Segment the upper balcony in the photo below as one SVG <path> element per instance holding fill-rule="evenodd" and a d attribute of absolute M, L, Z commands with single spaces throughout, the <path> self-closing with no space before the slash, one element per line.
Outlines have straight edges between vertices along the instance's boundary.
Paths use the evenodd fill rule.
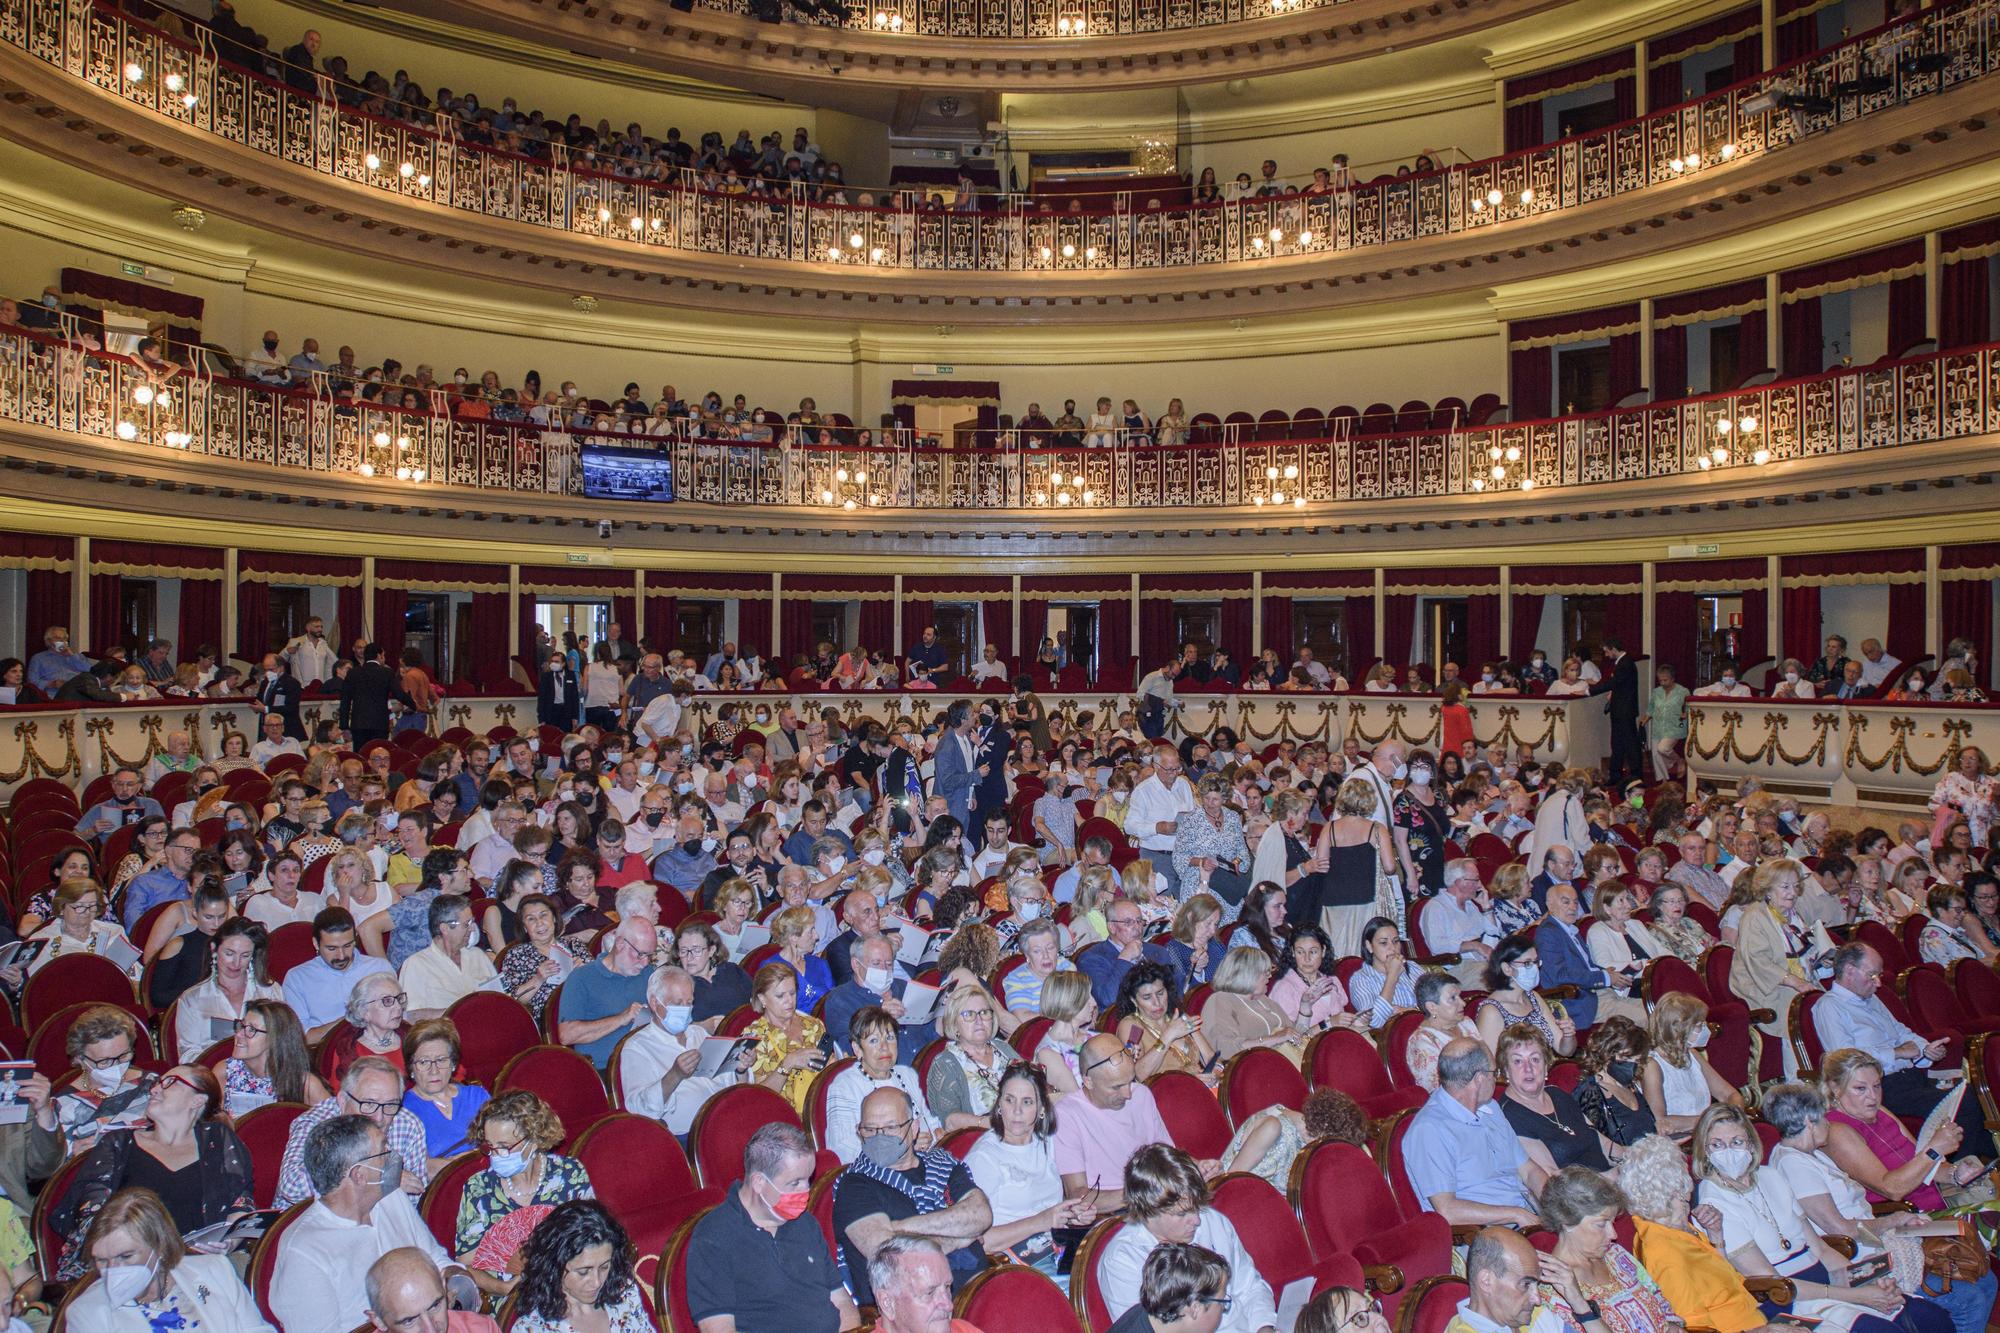
<path fill-rule="evenodd" d="M 1844 196 L 1870 195 L 1990 156 L 1977 133 L 1998 112 L 2000 0 L 1967 0 L 1928 11 L 1692 102 L 1532 150 L 1325 193 L 1166 209 L 1121 195 L 1108 210 L 1053 212 L 1025 196 L 990 197 L 979 211 L 932 210 L 905 193 L 868 204 L 718 192 L 692 180 L 635 180 L 471 146 L 443 126 L 384 121 L 251 73 L 105 7 L 0 0 L 0 124 L 36 150 L 289 234 L 461 273 L 562 290 L 712 307 L 718 297 L 784 314 L 990 322 L 1187 319 L 1186 298 L 1211 298 L 1207 318 L 1484 288 L 1483 263 L 1521 261 L 1514 273 L 1569 272 L 1660 249 L 1656 227 L 1699 215 L 1750 226 L 1802 216 Z"/>

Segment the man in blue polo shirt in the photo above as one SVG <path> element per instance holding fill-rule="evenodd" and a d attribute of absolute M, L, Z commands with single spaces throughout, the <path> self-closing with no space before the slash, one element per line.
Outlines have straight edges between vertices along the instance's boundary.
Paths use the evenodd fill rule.
<path fill-rule="evenodd" d="M 135 824 L 149 816 L 164 815 L 164 810 L 156 799 L 142 794 L 143 776 L 136 768 L 120 767 L 112 776 L 110 798 L 95 805 L 80 815 L 74 827 L 75 833 L 100 844 L 118 828 L 126 824 Z"/>
<path fill-rule="evenodd" d="M 1458 1038 L 1447 1044 L 1439 1055 L 1439 1087 L 1413 1119 L 1402 1145 L 1405 1168 L 1412 1188 L 1425 1210 L 1441 1214 L 1453 1225 L 1530 1227 L 1540 1222 L 1533 1203 L 1547 1177 L 1529 1158 L 1494 1099 L 1495 1083 L 1493 1060 L 1477 1038 Z"/>
<path fill-rule="evenodd" d="M 755 1332 L 786 1329 L 786 1333 L 830 1333 L 859 1327 L 859 1313 L 845 1288 L 817 1223 L 806 1211 L 815 1158 L 812 1142 L 796 1124 L 772 1123 L 757 1129 L 745 1148 L 743 1181 L 694 1228 L 686 1253 L 689 1310 L 699 1326 Z"/>
<path fill-rule="evenodd" d="M 910 648 L 906 656 L 906 672 L 911 681 L 931 681 L 934 673 L 941 673 L 947 662 L 946 650 L 938 641 L 935 627 L 926 626 L 922 631 L 920 641 Z"/>
<path fill-rule="evenodd" d="M 189 875 L 193 860 L 200 849 L 200 839 L 194 829 L 182 829 L 170 836 L 165 848 L 163 864 L 134 877 L 126 887 L 121 916 L 128 934 L 132 933 L 147 910 L 159 904 L 183 900 L 190 897 Z"/>
<path fill-rule="evenodd" d="M 649 1021 L 647 989 L 656 943 L 655 926 L 636 915 L 620 923 L 612 933 L 609 944 L 601 956 L 575 969 L 562 989 L 557 1039 L 589 1058 L 599 1070 L 605 1069 L 619 1040 L 636 1025 Z"/>

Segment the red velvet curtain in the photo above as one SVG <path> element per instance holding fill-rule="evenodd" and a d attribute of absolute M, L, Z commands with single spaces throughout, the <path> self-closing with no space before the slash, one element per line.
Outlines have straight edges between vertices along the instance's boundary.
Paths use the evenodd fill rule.
<path fill-rule="evenodd" d="M 1643 640 L 1644 597 L 1637 593 L 1606 595 L 1604 628 L 1607 636 L 1617 638 L 1630 653 L 1637 654 L 1640 650 Z"/>
<path fill-rule="evenodd" d="M 1803 59 L 1819 48 L 1817 14 L 1813 14 L 1778 24 L 1775 31 L 1775 51 L 1777 62 L 1782 65 Z"/>
<path fill-rule="evenodd" d="M 679 645 L 678 598 L 674 596 L 656 596 L 649 593 L 646 599 L 645 623 L 639 637 L 649 640 L 655 649 L 663 655 Z"/>
<path fill-rule="evenodd" d="M 902 642 L 895 647 L 898 654 L 905 654 L 910 647 L 920 642 L 923 629 L 932 625 L 934 604 L 931 599 L 911 596 L 906 594 L 903 605 L 902 630 Z"/>
<path fill-rule="evenodd" d="M 1988 678 L 1988 664 L 1993 633 L 1993 592 L 1991 579 L 1945 579 L 1940 581 L 1940 620 L 1941 640 L 1946 643 L 1955 638 L 1964 638 L 1973 643 L 1976 655 L 1975 681 L 1983 688 Z"/>
<path fill-rule="evenodd" d="M 1139 659 L 1138 668 L 1142 674 L 1153 671 L 1176 652 L 1174 629 L 1173 601 L 1163 599 L 1150 599 L 1141 602 Z"/>
<path fill-rule="evenodd" d="M 1655 328 L 1654 334 L 1654 382 L 1651 386 L 1656 401 L 1680 397 L 1692 390 L 1688 382 L 1688 325 Z"/>
<path fill-rule="evenodd" d="M 1781 320 L 1781 371 L 1784 378 L 1812 375 L 1823 369 L 1823 339 L 1820 298 L 1814 295 L 1783 305 Z"/>
<path fill-rule="evenodd" d="M 1132 651 L 1130 623 L 1130 603 L 1125 600 L 1102 600 L 1098 605 L 1099 661 L 1099 684 L 1109 682 L 1128 689 L 1137 684 L 1132 673 Z"/>
<path fill-rule="evenodd" d="M 1948 348 L 1980 345 L 1990 340 L 1989 268 L 1991 256 L 1945 265 L 1941 279 L 1940 312 L 1941 345 Z"/>
<path fill-rule="evenodd" d="M 222 585 L 219 579 L 179 579 L 180 594 L 179 624 L 173 657 L 176 662 L 195 660 L 197 649 L 204 646 L 220 649 L 222 622 Z"/>
<path fill-rule="evenodd" d="M 405 641 L 405 619 L 408 598 L 405 589 L 378 587 L 374 596 L 374 641 L 382 648 L 389 662 L 398 661 Z"/>
<path fill-rule="evenodd" d="M 1537 146 L 1545 141 L 1543 105 L 1538 99 L 1505 107 L 1503 121 L 1504 151 L 1511 154 Z"/>
<path fill-rule="evenodd" d="M 1554 382 L 1553 346 L 1548 345 L 1511 349 L 1509 356 L 1509 380 L 1511 416 L 1514 421 L 1532 421 L 1553 416 Z"/>
<path fill-rule="evenodd" d="M 538 624 L 536 616 L 537 598 L 533 593 L 523 592 L 517 600 L 516 608 L 518 648 L 517 659 L 528 673 L 531 679 L 538 679 L 544 662 L 535 658 L 535 647 Z"/>
<path fill-rule="evenodd" d="M 748 655 L 754 652 L 761 656 L 768 654 L 771 648 L 772 622 L 770 597 L 758 597 L 738 598 L 737 639 L 740 654 Z"/>
<path fill-rule="evenodd" d="M 1381 651 L 1382 658 L 1397 669 L 1400 678 L 1401 670 L 1411 662 L 1418 597 L 1414 595 L 1389 594 L 1385 599 L 1384 640 Z"/>
<path fill-rule="evenodd" d="M 1740 39 L 1734 43 L 1731 75 L 1732 83 L 1742 83 L 1756 76 L 1763 68 L 1762 42 L 1760 34 L 1753 34 Z"/>
<path fill-rule="evenodd" d="M 893 657 L 898 650 L 894 640 L 896 602 L 892 599 L 863 599 L 860 603 L 857 632 L 860 644 L 870 651 Z"/>
<path fill-rule="evenodd" d="M 1511 594 L 1511 620 L 1509 641 L 1506 652 L 1508 659 L 1517 662 L 1527 662 L 1534 649 L 1544 608 L 1545 594 L 1516 592 Z"/>
<path fill-rule="evenodd" d="M 1768 328 L 1768 311 L 1762 307 L 1744 313 L 1739 324 L 1737 345 L 1738 349 L 1737 382 L 1760 370 L 1777 368 L 1770 365 L 1767 354 Z"/>
<path fill-rule="evenodd" d="M 1221 648 L 1228 652 L 1233 662 L 1240 668 L 1244 666 L 1252 654 L 1254 603 L 1250 597 L 1223 598 L 1221 605 Z"/>
<path fill-rule="evenodd" d="M 1684 87 L 1682 76 L 1682 60 L 1670 60 L 1654 66 L 1648 71 L 1648 108 L 1655 112 L 1678 104 L 1685 100 Z"/>
<path fill-rule="evenodd" d="M 1696 593 L 1680 591 L 1658 591 L 1654 600 L 1654 635 L 1655 661 L 1674 667 L 1677 681 L 1691 688 L 1704 682 L 1693 679 L 1697 652 Z"/>
<path fill-rule="evenodd" d="M 1889 285 L 1887 353 L 1892 356 L 1900 356 L 1926 338 L 1925 278 L 1921 273 L 1893 280 Z"/>
<path fill-rule="evenodd" d="M 1781 616 L 1782 648 L 1780 656 L 1796 658 L 1803 663 L 1810 663 L 1820 652 L 1822 619 L 1820 589 L 1816 584 L 1781 589 Z"/>
<path fill-rule="evenodd" d="M 1023 597 L 1021 604 L 1020 640 L 1017 646 L 1018 667 L 1023 670 L 1028 669 L 1039 650 L 1042 638 L 1047 637 L 1048 613 L 1048 603 L 1045 599 Z"/>
<path fill-rule="evenodd" d="M 1632 120 L 1637 116 L 1637 79 L 1630 74 L 1613 81 L 1612 86 L 1615 121 L 1620 122 Z"/>
<path fill-rule="evenodd" d="M 122 577 L 116 574 L 93 573 L 89 576 L 90 656 L 101 657 L 111 648 L 122 643 L 123 630 L 121 624 L 122 600 Z"/>
<path fill-rule="evenodd" d="M 1614 335 L 1609 341 L 1609 382 L 1612 401 L 1616 402 L 1642 387 L 1642 356 L 1641 337 L 1638 332 Z"/>
<path fill-rule="evenodd" d="M 1263 599 L 1262 626 L 1262 642 L 1257 646 L 1259 653 L 1265 648 L 1274 649 L 1283 664 L 1289 665 L 1293 649 L 1292 600 L 1291 595 L 1266 595 Z M 1351 634 L 1346 637 L 1351 651 L 1352 641 Z"/>
<path fill-rule="evenodd" d="M 1011 662 L 1022 651 L 1013 643 L 1012 599 L 992 598 L 982 602 L 982 619 L 986 643 L 997 648 L 1002 659 Z M 863 615 L 865 623 L 868 605 L 864 603 Z"/>
<path fill-rule="evenodd" d="M 30 570 L 26 572 L 24 616 L 22 643 L 38 651 L 44 632 L 52 626 L 68 626 L 72 614 L 73 578 L 72 572 L 53 570 Z"/>
<path fill-rule="evenodd" d="M 254 664 L 261 661 L 262 656 L 270 650 L 270 584 L 258 581 L 251 581 L 240 584 L 237 601 L 238 637 L 235 651 L 237 656 Z"/>
<path fill-rule="evenodd" d="M 1889 584 L 1888 619 L 1884 650 L 1903 661 L 1913 661 L 1924 654 L 1926 606 L 1926 589 L 1922 581 Z"/>
<path fill-rule="evenodd" d="M 363 587 L 357 583 L 352 585 L 342 585 L 337 588 L 336 621 L 329 634 L 334 640 L 337 655 L 346 656 L 353 640 L 364 634 L 367 614 L 364 604 Z M 313 682 L 301 682 L 308 685 Z"/>
<path fill-rule="evenodd" d="M 1348 594 L 1343 601 L 1343 628 L 1349 655 L 1347 674 L 1351 684 L 1359 685 L 1354 676 L 1379 657 L 1380 649 L 1376 642 L 1374 615 L 1374 598 L 1372 593 Z M 1288 650 L 1281 649 L 1281 655 Z"/>
<path fill-rule="evenodd" d="M 468 632 L 469 641 L 459 656 L 456 675 L 473 681 L 488 690 L 505 689 L 510 683 L 508 643 L 511 613 L 506 592 L 475 592 L 471 594 Z"/>
<path fill-rule="evenodd" d="M 803 655 L 810 655 L 816 647 L 812 628 L 813 602 L 810 597 L 787 596 L 782 599 L 779 615 L 782 665 L 787 671 L 793 661 Z"/>
<path fill-rule="evenodd" d="M 1460 664 L 1465 668 L 1470 668 L 1472 664 L 1500 658 L 1502 650 L 1499 631 L 1500 603 L 1498 593 L 1490 594 L 1475 594 L 1467 597 L 1467 625 L 1466 648 L 1468 662 Z"/>
<path fill-rule="evenodd" d="M 1741 595 L 1743 624 L 1741 636 L 1742 659 L 1745 664 L 1755 664 L 1772 654 L 1768 639 L 1768 590 L 1761 584 L 1754 588 L 1744 590 Z"/>

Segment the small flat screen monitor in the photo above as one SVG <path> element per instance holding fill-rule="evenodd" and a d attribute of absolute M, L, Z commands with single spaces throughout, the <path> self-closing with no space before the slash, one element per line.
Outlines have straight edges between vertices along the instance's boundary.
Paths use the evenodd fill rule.
<path fill-rule="evenodd" d="M 664 452 L 594 445 L 585 447 L 581 453 L 583 489 L 585 497 L 633 501 L 672 502 L 675 496 L 671 457 Z"/>

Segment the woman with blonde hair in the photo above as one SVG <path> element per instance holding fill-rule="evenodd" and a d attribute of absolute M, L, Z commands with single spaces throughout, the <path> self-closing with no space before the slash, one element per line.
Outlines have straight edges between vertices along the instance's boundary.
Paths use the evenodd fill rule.
<path fill-rule="evenodd" d="M 1071 907 L 1070 928 L 1074 953 L 1091 943 L 1108 940 L 1108 923 L 1104 911 L 1117 894 L 1112 868 L 1107 865 L 1087 865 L 1078 870 L 1076 888 Z"/>
<path fill-rule="evenodd" d="M 818 946 L 818 927 L 816 915 L 810 907 L 799 906 L 783 909 L 771 921 L 772 941 L 780 947 L 774 961 L 788 967 L 798 978 L 797 1007 L 802 1011 L 810 1011 L 833 986 L 829 963 L 815 951 Z"/>
<path fill-rule="evenodd" d="M 1278 1051 L 1297 1067 L 1303 1063 L 1304 1035 L 1310 1025 L 1310 1009 L 1303 1015 L 1285 1013 L 1269 996 L 1268 990 L 1274 967 L 1263 950 L 1247 946 L 1228 950 L 1212 981 L 1213 992 L 1201 1015 L 1211 1040 L 1226 1061 L 1247 1048 L 1262 1047 Z"/>
<path fill-rule="evenodd" d="M 1716 1102 L 1742 1107 L 1742 1095 L 1715 1071 L 1702 1052 L 1710 1037 L 1707 1005 L 1691 995 L 1676 992 L 1661 997 L 1649 1022 L 1650 1055 L 1641 1072 L 1641 1090 L 1660 1132 L 1680 1139 L 1690 1134 L 1699 1115 Z"/>
<path fill-rule="evenodd" d="M 798 974 L 784 962 L 771 961 L 759 969 L 752 981 L 752 1006 L 760 1016 L 747 1026 L 744 1035 L 755 1042 L 748 1078 L 783 1094 L 796 1111 L 803 1111 L 810 1086 L 830 1055 L 823 1023 L 798 1009 Z"/>
<path fill-rule="evenodd" d="M 189 1253 L 161 1198 L 150 1189 L 135 1186 L 113 1193 L 94 1217 L 83 1244 L 84 1255 L 100 1279 L 78 1287 L 65 1315 L 67 1327 L 82 1333 L 142 1333 L 148 1329 L 199 1328 L 204 1333 L 271 1333 L 272 1325 L 267 1322 L 227 1256 Z"/>
<path fill-rule="evenodd" d="M 1799 862 L 1782 858 L 1762 862 L 1738 879 L 1739 889 L 1747 882 L 1746 900 L 1738 923 L 1729 976 L 1729 990 L 1754 1010 L 1770 1010 L 1776 1017 L 1758 1027 L 1765 1040 L 1779 1043 L 1786 1078 L 1797 1075 L 1796 1054 L 1788 1038 L 1790 1009 L 1800 995 L 1818 991 L 1805 962 L 1813 938 L 1794 912 L 1804 872 Z"/>
<path fill-rule="evenodd" d="M 1098 1013 L 1088 977 L 1080 971 L 1063 971 L 1050 976 L 1042 988 L 1039 1015 L 1052 1021 L 1037 1049 L 1028 1056 L 1047 1076 L 1052 1105 L 1080 1087 L 1080 1049 L 1089 1038 Z"/>
<path fill-rule="evenodd" d="M 1502 938 L 1533 930 L 1544 916 L 1544 909 L 1531 897 L 1529 876 L 1523 863 L 1514 861 L 1497 869 L 1488 888 L 1495 928 Z"/>
<path fill-rule="evenodd" d="M 1372 817 L 1377 805 L 1377 789 L 1364 778 L 1350 778 L 1340 786 L 1334 802 L 1334 816 L 1320 832 L 1313 858 L 1326 866 L 1311 904 L 1300 903 L 1299 919 L 1291 924 L 1317 924 L 1328 937 L 1336 958 L 1360 955 L 1362 927 L 1377 915 L 1400 921 L 1398 895 L 1389 877 L 1397 868 L 1397 854 L 1388 828 Z"/>
<path fill-rule="evenodd" d="M 932 1060 L 925 1082 L 925 1096 L 945 1132 L 985 1126 L 994 1108 L 1006 1070 L 1020 1058 L 997 1034 L 998 1000 L 984 987 L 958 986 L 940 996 L 937 1026 L 946 1047 Z M 1043 1002 L 1046 1008 L 1050 998 L 1050 988 L 1044 987 Z"/>

